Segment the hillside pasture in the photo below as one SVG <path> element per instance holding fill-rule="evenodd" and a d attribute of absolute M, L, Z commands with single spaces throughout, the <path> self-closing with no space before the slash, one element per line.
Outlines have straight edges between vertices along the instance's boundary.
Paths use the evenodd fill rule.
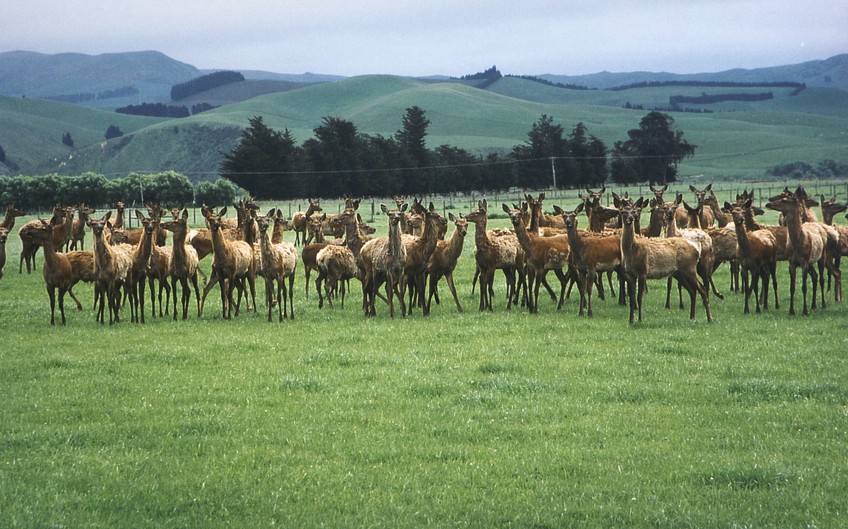
<path fill-rule="evenodd" d="M 455 276 L 464 312 L 458 315 L 443 283 L 441 304 L 427 317 L 389 318 L 383 305 L 374 319 L 362 316 L 358 283 L 344 308 L 318 310 L 314 291 L 305 299 L 302 269 L 297 272 L 294 321 L 267 323 L 263 309 L 223 321 L 214 295 L 200 320 L 192 313 L 186 322 L 147 317 L 147 324 L 98 325 L 93 317 L 91 286 L 79 284 L 74 290 L 86 307 L 81 311 L 68 308 L 68 326 L 51 328 L 41 272 L 17 274 L 20 239 L 9 237 L 7 271 L 0 283 L 0 328 L 5 344 L 0 351 L 0 499 L 5 527 L 251 527 L 275 525 L 290 527 L 835 527 L 845 525 L 846 449 L 848 305 L 831 303 L 807 317 L 788 317 L 787 265 L 779 264 L 782 308 L 743 316 L 741 295 L 727 292 L 729 273 L 724 265 L 714 277 L 727 298 L 713 301 L 714 323 L 708 324 L 700 307 L 691 323 L 685 311 L 663 309 L 666 281 L 650 281 L 644 325 L 628 325 L 626 310 L 611 299 L 594 301 L 595 317 L 578 318 L 576 291 L 561 312 L 545 297 L 536 315 L 518 307 L 507 312 L 503 278 L 497 275 L 494 313 L 477 312 L 477 295 L 471 293 L 473 232 L 471 227 Z M 544 205 L 575 206 L 573 196 L 560 196 Z M 468 213 L 463 201 L 454 199 L 449 211 Z M 490 224 L 506 227 L 506 219 L 495 217 Z"/>

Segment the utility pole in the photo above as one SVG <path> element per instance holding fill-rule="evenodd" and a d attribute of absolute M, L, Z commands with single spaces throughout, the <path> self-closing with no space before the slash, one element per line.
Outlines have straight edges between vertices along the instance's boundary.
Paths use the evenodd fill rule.
<path fill-rule="evenodd" d="M 555 163 L 555 157 L 550 157 L 551 164 L 551 168 L 553 185 L 553 189 L 556 190 L 557 188 L 556 178 Z"/>

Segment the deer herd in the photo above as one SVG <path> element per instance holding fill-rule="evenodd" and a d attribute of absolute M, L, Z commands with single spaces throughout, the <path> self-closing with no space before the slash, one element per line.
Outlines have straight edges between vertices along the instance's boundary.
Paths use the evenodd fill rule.
<path fill-rule="evenodd" d="M 125 206 L 121 201 L 102 215 L 87 206 L 53 208 L 51 219 L 33 219 L 18 230 L 21 241 L 19 272 L 35 270 L 37 251 L 43 249 L 43 272 L 54 326 L 57 300 L 62 325 L 66 323 L 64 304 L 66 294 L 83 309 L 72 288 L 79 282 L 93 283 L 95 321 L 117 323 L 128 304 L 131 322 L 144 323 L 146 290 L 149 286 L 150 316 L 188 319 L 194 294 L 194 310 L 202 318 L 206 296 L 218 285 L 223 320 L 239 315 L 243 301 L 247 310 L 257 311 L 256 279 L 261 276 L 265 285 L 264 305 L 270 323 L 276 307 L 278 321 L 294 318 L 295 275 L 299 262 L 304 269 L 306 299 L 309 295 L 310 273 L 316 272 L 315 286 L 319 308 L 338 302 L 342 309 L 352 279 L 361 285 L 363 314 L 372 318 L 384 302 L 391 317 L 430 312 L 433 299 L 440 303 L 438 284 L 444 277 L 459 313 L 463 311 L 452 275 L 463 252 L 469 224 L 473 224 L 474 291 L 479 281 L 479 311 L 493 311 L 495 303 L 495 278 L 500 270 L 506 281 L 506 307 L 523 306 L 533 314 L 539 311 L 542 291 L 561 309 L 575 284 L 579 293 L 579 315 L 593 316 L 593 292 L 606 299 L 605 275 L 611 297 L 618 286 L 618 304 L 629 305 L 629 322 L 643 321 L 643 305 L 649 279 L 667 279 L 666 308 L 670 307 L 674 282 L 678 287 L 680 309 L 684 307 L 683 290 L 689 295 L 689 317 L 694 320 L 699 297 L 709 323 L 713 318 L 710 295 L 724 300 L 714 281 L 714 271 L 726 261 L 731 271 L 730 290 L 743 292 L 745 313 L 768 309 L 771 290 L 774 309 L 779 309 L 777 264 L 786 260 L 789 271 L 789 314 L 796 314 L 796 276 L 801 268 L 801 314 L 826 304 L 825 277 L 836 302 L 842 302 L 840 259 L 848 253 L 848 226 L 833 224 L 834 217 L 847 209 L 833 198 L 816 200 L 801 187 L 772 196 L 763 207 L 780 213 L 780 226 L 761 225 L 755 218 L 765 211 L 753 205 L 754 193 L 746 191 L 721 205 L 709 185 L 704 190 L 689 186 L 695 198 L 691 207 L 679 193 L 670 201 L 663 196 L 668 187 L 652 188 L 653 197 L 636 199 L 612 193 L 612 207 L 604 204 L 605 188 L 579 195 L 580 202 L 571 211 L 553 205 L 553 213 L 543 213 L 544 195 L 526 195 L 520 204 L 501 204 L 512 228 L 488 228 L 489 204 L 484 198 L 468 215 L 450 213 L 447 219 L 432 205 L 396 196 L 392 205 L 381 204 L 388 232 L 380 237 L 357 213 L 361 201 L 347 198 L 340 214 L 323 214 L 319 201 L 310 201 L 307 211 L 295 213 L 290 224 L 276 207 L 263 215 L 250 197 L 235 205 L 236 219 L 226 217 L 228 208 L 201 207 L 206 228 L 189 227 L 189 211 L 181 207 L 167 211 L 155 204 L 134 212 L 140 228 L 124 230 Z M 6 240 L 22 211 L 9 205 L 0 226 L 0 279 L 6 262 Z M 199 263 L 211 254 L 211 272 L 207 278 Z M 84 250 L 86 227 L 92 232 L 93 249 Z M 282 240 L 288 227 L 295 231 L 295 244 Z M 547 281 L 551 270 L 559 281 L 559 293 Z M 648 226 L 641 227 L 642 211 L 648 209 Z M 819 222 L 813 207 L 820 207 L 824 222 Z M 585 214 L 587 229 L 578 229 Z"/>

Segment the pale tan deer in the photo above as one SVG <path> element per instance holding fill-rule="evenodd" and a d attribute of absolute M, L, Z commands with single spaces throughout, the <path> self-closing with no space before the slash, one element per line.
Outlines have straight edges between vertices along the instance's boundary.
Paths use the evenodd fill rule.
<path fill-rule="evenodd" d="M 635 224 L 644 203 L 641 198 L 631 205 L 623 205 L 621 210 L 623 227 L 621 238 L 622 267 L 626 277 L 630 304 L 630 323 L 634 323 L 634 316 L 638 310 L 638 322 L 643 322 L 642 311 L 644 295 L 647 288 L 647 279 L 661 279 L 670 275 L 675 277 L 690 294 L 690 319 L 695 319 L 695 299 L 696 293 L 701 295 L 708 322 L 712 321 L 709 297 L 709 293 L 701 283 L 697 274 L 697 265 L 699 257 L 699 249 L 688 240 L 681 238 L 648 238 L 636 235 Z"/>
<path fill-rule="evenodd" d="M 420 307 L 424 316 L 429 314 L 426 298 L 426 275 L 428 263 L 436 247 L 442 227 L 446 225 L 446 219 L 437 212 L 432 201 L 426 209 L 420 201 L 415 200 L 412 209 L 424 219 L 424 228 L 421 236 L 403 234 L 402 238 L 406 251 L 406 259 L 404 271 L 407 285 L 410 291 L 408 307 L 408 313 L 411 314 L 414 307 Z"/>
<path fill-rule="evenodd" d="M 68 250 L 72 251 L 77 250 L 84 250 L 84 245 L 87 223 L 91 215 L 95 213 L 95 209 L 89 207 L 84 204 L 80 204 L 77 209 L 78 218 L 73 220 L 71 233 L 71 237 Z"/>
<path fill-rule="evenodd" d="M 106 234 L 107 230 L 112 228 L 109 222 L 111 210 L 100 219 L 90 219 L 88 223 L 92 231 L 94 242 L 95 268 L 95 288 L 100 292 L 95 296 L 100 299 L 96 317 L 98 322 L 105 323 L 105 306 L 109 306 L 109 324 L 120 322 L 121 294 L 121 287 L 126 288 L 132 297 L 132 290 L 129 286 L 132 276 L 132 251 L 133 247 L 126 244 L 111 244 L 107 241 Z"/>
<path fill-rule="evenodd" d="M 9 230 L 4 227 L 0 227 L 0 280 L 3 276 L 3 272 L 6 262 L 7 258 L 6 253 L 6 244 L 8 236 Z"/>
<path fill-rule="evenodd" d="M 343 309 L 348 280 L 356 277 L 362 278 L 358 264 L 361 248 L 369 240 L 361 230 L 359 215 L 352 209 L 346 209 L 332 221 L 345 229 L 344 245 L 328 244 L 316 254 L 316 265 L 319 272 L 319 277 L 316 281 L 316 287 L 323 281 L 326 298 L 332 308 L 332 298 L 340 291 Z M 323 307 L 323 297 L 318 287 L 319 303 L 319 308 Z"/>
<path fill-rule="evenodd" d="M 406 249 L 402 240 L 399 223 L 404 212 L 407 208 L 406 203 L 399 209 L 390 210 L 382 203 L 381 210 L 388 216 L 388 236 L 369 240 L 362 247 L 360 255 L 364 272 L 363 279 L 363 306 L 366 317 L 376 316 L 376 310 L 375 303 L 380 282 L 385 281 L 386 287 L 386 295 L 389 307 L 390 317 L 394 318 L 394 297 L 396 293 L 402 310 L 400 315 L 405 316 L 406 311 L 404 298 L 405 294 L 405 282 L 404 271 L 406 263 Z"/>
<path fill-rule="evenodd" d="M 268 312 L 268 322 L 272 321 L 273 307 L 276 299 L 280 322 L 289 315 L 289 306 L 291 319 L 295 318 L 293 303 L 294 277 L 297 261 L 297 257 L 294 245 L 285 242 L 273 243 L 268 230 L 270 224 L 277 214 L 276 208 L 272 208 L 266 216 L 258 215 L 256 221 L 259 232 L 260 261 L 261 273 L 265 282 L 265 299 Z M 273 290 L 276 285 L 276 294 Z"/>
<path fill-rule="evenodd" d="M 834 224 L 833 220 L 836 215 L 848 209 L 846 205 L 837 203 L 836 198 L 827 199 L 821 195 L 820 205 L 822 212 L 822 218 L 824 223 L 833 227 L 838 232 L 838 240 L 835 247 L 832 251 L 831 255 L 834 267 L 840 271 L 838 275 L 831 273 L 828 276 L 828 289 L 831 289 L 831 278 L 835 279 L 833 288 L 834 292 L 834 299 L 837 303 L 843 301 L 843 297 L 840 263 L 842 257 L 848 256 L 848 226 Z"/>
<path fill-rule="evenodd" d="M 194 290 L 198 317 L 201 315 L 200 302 L 201 298 L 199 290 L 198 280 L 199 260 L 195 248 L 187 242 L 188 227 L 187 223 L 188 215 L 188 210 L 184 209 L 173 220 L 163 223 L 163 227 L 172 232 L 172 250 L 169 265 L 169 273 L 173 295 L 173 319 L 177 320 L 177 282 L 181 287 L 181 294 L 180 298 L 182 311 L 182 319 L 186 321 L 191 294 L 191 286 Z"/>
<path fill-rule="evenodd" d="M 239 314 L 239 307 L 233 298 L 233 292 L 234 288 L 239 288 L 239 300 L 245 289 L 245 279 L 247 279 L 254 264 L 252 245 L 245 241 L 239 240 L 232 241 L 225 238 L 222 231 L 223 225 L 223 218 L 227 211 L 226 206 L 217 213 L 210 211 L 202 211 L 211 234 L 213 246 L 213 258 L 212 269 L 220 288 L 221 293 L 222 315 L 223 319 L 231 319 L 234 311 L 236 316 Z M 214 284 L 210 274 L 210 281 L 205 289 L 201 302 L 201 315 L 203 310 L 205 298 L 209 290 L 209 286 Z"/>

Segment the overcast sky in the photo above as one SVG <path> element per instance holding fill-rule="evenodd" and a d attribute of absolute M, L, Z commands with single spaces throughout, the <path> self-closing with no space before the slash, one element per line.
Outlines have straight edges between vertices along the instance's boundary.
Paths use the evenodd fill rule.
<path fill-rule="evenodd" d="M 92 54 L 129 51 L 156 50 L 202 69 L 253 69 L 284 73 L 312 72 L 347 76 L 376 73 L 419 76 L 435 74 L 458 76 L 496 66 L 505 74 L 570 74 L 638 70 L 692 73 L 789 64 L 825 58 L 848 51 L 848 2 L 842 0 L 439 0 L 420 1 L 394 0 L 188 0 L 166 1 L 87 0 L 80 2 L 49 0 L 6 0 L 1 11 L 0 51 L 25 50 L 46 53 L 74 52 Z"/>

